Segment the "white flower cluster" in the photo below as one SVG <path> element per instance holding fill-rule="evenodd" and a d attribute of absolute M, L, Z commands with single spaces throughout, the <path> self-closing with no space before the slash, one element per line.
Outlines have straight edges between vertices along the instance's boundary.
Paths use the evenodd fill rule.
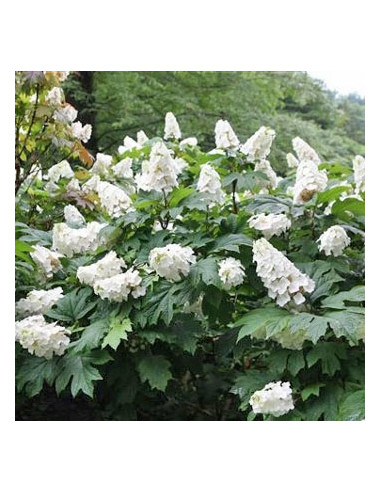
<path fill-rule="evenodd" d="M 59 106 L 64 100 L 64 93 L 61 87 L 54 87 L 46 94 L 45 99 L 45 101 L 49 104 Z"/>
<path fill-rule="evenodd" d="M 45 290 L 33 290 L 28 293 L 26 298 L 20 299 L 16 304 L 16 314 L 22 317 L 39 314 L 44 314 L 56 304 L 59 299 L 63 297 L 62 290 L 61 286 L 53 289 Z"/>
<path fill-rule="evenodd" d="M 278 178 L 275 172 L 272 168 L 270 162 L 267 160 L 263 159 L 255 164 L 255 171 L 264 173 L 268 178 L 269 182 L 265 184 L 264 189 L 264 190 L 268 188 L 274 189 L 277 187 L 278 183 Z"/>
<path fill-rule="evenodd" d="M 212 203 L 217 203 L 222 204 L 225 199 L 225 194 L 221 187 L 221 181 L 220 177 L 218 173 L 211 165 L 207 164 L 200 165 L 200 174 L 197 185 L 197 190 L 201 193 L 209 193 L 210 197 Z"/>
<path fill-rule="evenodd" d="M 137 143 L 139 147 L 142 147 L 149 139 L 143 130 L 142 130 L 138 132 L 137 133 Z"/>
<path fill-rule="evenodd" d="M 286 157 L 287 163 L 289 168 L 297 168 L 299 164 L 299 160 L 291 153 L 287 153 Z"/>
<path fill-rule="evenodd" d="M 276 417 L 284 415 L 294 408 L 292 397 L 292 390 L 289 382 L 284 382 L 278 381 L 269 383 L 261 390 L 255 392 L 251 397 L 249 401 L 250 404 L 254 413 L 270 414 Z"/>
<path fill-rule="evenodd" d="M 122 154 L 135 148 L 139 148 L 140 147 L 138 143 L 133 139 L 127 135 L 124 139 L 123 141 L 123 145 L 118 147 L 118 153 L 121 154 Z"/>
<path fill-rule="evenodd" d="M 108 176 L 112 162 L 112 156 L 107 154 L 99 153 L 96 154 L 96 159 L 91 169 L 91 172 L 98 175 L 103 176 Z"/>
<path fill-rule="evenodd" d="M 98 236 L 99 232 L 108 224 L 103 224 L 96 222 L 89 222 L 85 227 L 74 229 L 70 227 L 65 223 L 58 223 L 53 226 L 53 249 L 70 258 L 75 254 L 82 254 L 91 251 L 95 251 L 103 242 Z"/>
<path fill-rule="evenodd" d="M 197 138 L 193 137 L 189 137 L 187 138 L 182 140 L 179 144 L 179 148 L 183 151 L 187 146 L 194 147 L 192 146 L 197 146 L 198 143 Z"/>
<path fill-rule="evenodd" d="M 149 161 L 143 161 L 142 166 L 142 173 L 135 176 L 135 179 L 138 189 L 142 189 L 145 191 L 149 191 L 153 190 L 161 192 L 162 191 L 168 192 L 178 186 L 176 165 L 174 162 L 169 151 L 163 142 L 158 142 L 152 147 Z"/>
<path fill-rule="evenodd" d="M 278 236 L 283 233 L 290 228 L 291 224 L 291 220 L 287 218 L 287 216 L 283 214 L 277 214 L 269 213 L 271 214 L 260 213 L 260 214 L 252 216 L 248 221 L 250 227 L 262 232 L 265 238 L 270 239 L 273 235 Z"/>
<path fill-rule="evenodd" d="M 292 141 L 293 148 L 298 157 L 299 161 L 310 161 L 314 162 L 318 166 L 321 161 L 318 155 L 314 149 L 310 146 L 302 139 L 299 137 L 295 137 Z"/>
<path fill-rule="evenodd" d="M 296 305 L 302 304 L 305 300 L 303 293 L 313 291 L 315 287 L 315 283 L 307 275 L 300 272 L 291 261 L 287 259 L 284 255 L 270 244 L 265 238 L 261 238 L 253 243 L 253 261 L 257 263 L 257 273 L 268 290 L 268 295 L 281 307 L 293 300 Z"/>
<path fill-rule="evenodd" d="M 57 122 L 66 124 L 74 122 L 77 117 L 78 113 L 78 112 L 74 107 L 69 104 L 65 104 L 64 106 L 59 108 L 54 111 L 53 117 Z"/>
<path fill-rule="evenodd" d="M 181 275 L 188 276 L 190 269 L 190 265 L 196 263 L 196 258 L 193 251 L 190 247 L 183 247 L 177 244 L 169 244 L 169 245 L 152 249 L 149 254 L 149 266 L 154 269 L 157 274 L 161 277 L 163 277 L 172 282 L 181 281 Z"/>
<path fill-rule="evenodd" d="M 356 184 L 355 193 L 357 194 L 361 192 L 365 192 L 365 159 L 361 155 L 357 155 L 353 161 L 354 176 L 355 184 Z"/>
<path fill-rule="evenodd" d="M 122 268 L 126 266 L 124 260 L 117 257 L 117 255 L 114 251 L 110 251 L 100 260 L 90 265 L 86 266 L 80 266 L 77 271 L 77 277 L 82 284 L 85 284 L 93 287 L 96 281 L 102 279 L 116 275 L 122 273 Z"/>
<path fill-rule="evenodd" d="M 275 137 L 275 131 L 267 127 L 263 126 L 253 135 L 241 146 L 241 150 L 244 154 L 248 156 L 249 161 L 253 162 L 255 160 L 264 160 L 269 155 L 271 148 L 272 143 Z"/>
<path fill-rule="evenodd" d="M 79 122 L 76 122 L 72 123 L 71 128 L 73 137 L 80 140 L 85 143 L 86 143 L 90 140 L 92 132 L 92 127 L 89 123 L 83 126 L 81 122 L 77 121 Z"/>
<path fill-rule="evenodd" d="M 122 179 L 129 179 L 133 178 L 132 162 L 132 158 L 125 158 L 120 161 L 112 167 L 112 170 L 115 176 Z"/>
<path fill-rule="evenodd" d="M 120 188 L 106 181 L 100 180 L 99 176 L 95 175 L 88 181 L 84 184 L 83 189 L 85 192 L 92 191 L 97 192 L 99 199 L 101 208 L 111 217 L 117 218 L 126 213 L 133 210 L 131 198 Z"/>
<path fill-rule="evenodd" d="M 245 275 L 244 267 L 240 261 L 232 257 L 229 257 L 219 262 L 219 269 L 218 274 L 224 286 L 228 291 L 231 287 L 235 287 L 243 283 Z"/>
<path fill-rule="evenodd" d="M 217 149 L 226 149 L 237 150 L 240 143 L 229 122 L 221 119 L 217 121 L 215 128 L 215 140 Z"/>
<path fill-rule="evenodd" d="M 165 140 L 172 139 L 180 139 L 181 137 L 181 133 L 180 128 L 175 116 L 172 112 L 167 112 L 165 118 L 165 123 L 164 138 Z"/>
<path fill-rule="evenodd" d="M 319 251 L 323 251 L 327 256 L 332 255 L 335 257 L 341 255 L 343 251 L 350 243 L 350 239 L 347 234 L 345 230 L 340 226 L 336 225 L 327 229 L 319 238 L 316 242 L 320 242 Z"/>
<path fill-rule="evenodd" d="M 64 212 L 65 222 L 67 223 L 69 227 L 76 228 L 83 227 L 86 223 L 85 219 L 75 206 L 71 205 L 68 205 L 64 207 Z"/>
<path fill-rule="evenodd" d="M 43 177 L 51 182 L 56 183 L 62 178 L 71 178 L 75 175 L 68 161 L 64 160 L 49 168 L 47 175 Z"/>
<path fill-rule="evenodd" d="M 94 292 L 103 299 L 107 299 L 116 302 L 126 301 L 130 293 L 135 298 L 137 298 L 145 295 L 146 291 L 145 287 L 141 286 L 142 279 L 140 276 L 138 271 L 131 268 L 126 271 L 127 272 L 117 274 L 110 277 L 98 279 L 94 284 Z"/>
<path fill-rule="evenodd" d="M 60 259 L 63 255 L 57 252 L 49 250 L 48 248 L 39 245 L 33 246 L 33 250 L 30 254 L 31 257 L 37 265 L 44 273 L 48 279 L 52 277 L 54 273 L 58 272 L 62 266 L 60 262 Z"/>
<path fill-rule="evenodd" d="M 27 349 L 29 353 L 38 357 L 44 357 L 47 359 L 51 359 L 54 353 L 58 355 L 62 355 L 71 341 L 67 335 L 71 332 L 56 323 L 47 323 L 42 314 L 28 317 L 20 321 L 17 321 L 15 325 L 16 331 L 16 340 L 20 343 L 23 348 Z"/>
<path fill-rule="evenodd" d="M 314 161 L 310 160 L 300 161 L 297 169 L 295 185 L 293 191 L 293 204 L 303 204 L 311 199 L 316 193 L 325 189 L 328 181 L 326 170 L 319 171 L 318 166 Z"/>

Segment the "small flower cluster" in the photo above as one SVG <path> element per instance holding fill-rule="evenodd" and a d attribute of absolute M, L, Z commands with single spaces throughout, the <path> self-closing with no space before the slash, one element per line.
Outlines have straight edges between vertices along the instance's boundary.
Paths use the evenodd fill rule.
<path fill-rule="evenodd" d="M 314 149 L 302 139 L 299 137 L 295 137 L 292 141 L 293 148 L 300 162 L 307 161 L 311 161 L 318 166 L 321 161 L 318 155 Z M 294 160 L 291 161 L 295 162 Z"/>
<path fill-rule="evenodd" d="M 176 165 L 171 155 L 164 142 L 158 142 L 152 147 L 149 161 L 143 161 L 142 166 L 142 173 L 135 176 L 135 181 L 137 185 L 137 188 L 146 191 L 154 190 L 160 192 L 162 191 L 167 192 L 178 186 Z"/>
<path fill-rule="evenodd" d="M 302 304 L 305 300 L 303 293 L 313 291 L 315 287 L 315 283 L 306 275 L 300 272 L 291 261 L 286 258 L 282 253 L 275 248 L 264 238 L 253 242 L 253 259 L 257 264 L 257 273 L 268 290 L 268 295 L 281 307 L 293 300 L 296 305 Z"/>
<path fill-rule="evenodd" d="M 62 291 L 62 287 L 58 287 L 48 290 L 33 290 L 28 293 L 26 298 L 20 299 L 16 304 L 16 314 L 21 317 L 46 313 L 50 309 L 57 303 L 59 299 L 63 297 Z"/>
<path fill-rule="evenodd" d="M 219 262 L 219 269 L 218 274 L 224 286 L 228 291 L 231 287 L 235 287 L 243 283 L 245 275 L 244 267 L 240 261 L 232 257 L 229 257 Z"/>
<path fill-rule="evenodd" d="M 75 206 L 72 205 L 68 205 L 64 207 L 64 213 L 65 221 L 69 227 L 74 228 L 76 228 L 83 227 L 86 223 L 85 219 Z"/>
<path fill-rule="evenodd" d="M 71 105 L 67 103 L 58 109 L 56 109 L 53 115 L 54 120 L 55 120 L 59 123 L 67 124 L 69 123 L 73 123 L 77 117 L 78 113 L 78 111 Z"/>
<path fill-rule="evenodd" d="M 179 125 L 176 119 L 176 118 L 172 112 L 167 112 L 165 118 L 165 123 L 164 138 L 165 140 L 172 139 L 180 139 L 181 137 L 181 133 Z"/>
<path fill-rule="evenodd" d="M 78 268 L 77 273 L 77 277 L 82 284 L 85 284 L 93 287 L 96 281 L 102 279 L 116 275 L 122 273 L 122 268 L 126 266 L 124 260 L 117 257 L 117 255 L 114 251 L 110 251 L 100 260 L 90 265 L 86 266 L 82 266 Z"/>
<path fill-rule="evenodd" d="M 326 187 L 328 180 L 326 171 L 319 171 L 318 166 L 314 161 L 310 160 L 300 161 L 297 169 L 295 185 L 293 191 L 293 204 L 303 204 L 308 201 L 318 192 L 323 191 Z"/>
<path fill-rule="evenodd" d="M 268 179 L 268 183 L 265 183 L 263 187 L 262 192 L 266 191 L 269 188 L 274 189 L 277 187 L 278 183 L 278 178 L 274 170 L 273 170 L 269 161 L 264 159 L 260 161 L 255 164 L 255 171 L 264 173 L 267 177 Z"/>
<path fill-rule="evenodd" d="M 289 382 L 284 382 L 278 381 L 269 383 L 261 390 L 254 392 L 249 401 L 253 411 L 256 415 L 258 413 L 269 414 L 278 417 L 287 414 L 289 411 L 294 409 L 294 406 L 292 398 L 292 390 Z"/>
<path fill-rule="evenodd" d="M 274 236 L 278 236 L 283 233 L 290 228 L 291 224 L 291 220 L 287 218 L 287 216 L 283 214 L 275 214 L 271 213 L 269 214 L 261 213 L 261 214 L 252 216 L 248 221 L 250 227 L 262 232 L 265 238 L 269 239 Z"/>
<path fill-rule="evenodd" d="M 81 122 L 77 120 L 77 122 L 72 123 L 71 128 L 73 137 L 80 140 L 85 143 L 86 143 L 90 140 L 92 132 L 92 127 L 89 123 L 83 126 Z"/>
<path fill-rule="evenodd" d="M 241 146 L 241 150 L 248 158 L 249 162 L 252 162 L 256 160 L 264 160 L 269 155 L 273 141 L 275 137 L 275 131 L 267 127 L 263 126 L 253 135 Z"/>
<path fill-rule="evenodd" d="M 354 176 L 355 184 L 356 184 L 355 193 L 358 194 L 361 192 L 365 192 L 365 159 L 361 155 L 357 155 L 353 161 Z"/>
<path fill-rule="evenodd" d="M 46 94 L 45 99 L 45 101 L 49 104 L 53 106 L 58 106 L 62 104 L 64 100 L 64 93 L 61 87 L 54 87 Z"/>
<path fill-rule="evenodd" d="M 216 170 L 212 166 L 208 164 L 204 164 L 200 166 L 200 175 L 197 184 L 197 190 L 201 193 L 207 193 L 210 197 L 211 203 L 216 203 L 220 204 L 224 203 L 225 198 L 225 194 L 222 190 L 220 177 Z"/>
<path fill-rule="evenodd" d="M 190 265 L 196 263 L 196 258 L 193 251 L 190 247 L 183 247 L 177 244 L 169 244 L 169 245 L 152 249 L 149 254 L 149 266 L 154 269 L 159 276 L 165 278 L 171 282 L 176 282 L 181 280 L 181 275 L 188 276 L 190 269 Z"/>
<path fill-rule="evenodd" d="M 68 161 L 64 160 L 49 168 L 47 175 L 43 177 L 49 181 L 46 185 L 46 188 L 49 193 L 53 193 L 60 188 L 58 186 L 56 183 L 62 178 L 66 178 L 69 179 L 74 177 L 74 173 Z"/>
<path fill-rule="evenodd" d="M 20 343 L 23 348 L 27 349 L 29 353 L 38 357 L 44 357 L 47 359 L 51 359 L 54 353 L 58 355 L 62 355 L 71 341 L 67 335 L 71 332 L 56 323 L 47 323 L 42 314 L 27 317 L 15 323 L 16 335 L 16 340 Z"/>
<path fill-rule="evenodd" d="M 217 121 L 215 128 L 215 140 L 217 149 L 232 150 L 238 150 L 240 143 L 229 122 L 221 119 Z"/>
<path fill-rule="evenodd" d="M 123 179 L 129 179 L 133 178 L 132 162 L 132 158 L 125 158 L 120 161 L 112 167 L 113 172 L 116 177 Z"/>
<path fill-rule="evenodd" d="M 30 254 L 31 257 L 40 269 L 43 271 L 47 278 L 52 278 L 53 274 L 59 271 L 62 267 L 60 260 L 63 255 L 57 252 L 49 250 L 48 248 L 39 245 L 33 246 L 33 250 Z"/>
<path fill-rule="evenodd" d="M 75 254 L 82 254 L 90 251 L 94 251 L 102 244 L 102 240 L 99 237 L 99 232 L 108 224 L 102 224 L 94 221 L 86 224 L 86 226 L 75 230 L 64 223 L 55 224 L 53 228 L 53 249 L 61 254 L 70 258 Z"/>
<path fill-rule="evenodd" d="M 320 242 L 319 251 L 323 251 L 327 256 L 332 255 L 335 257 L 341 255 L 343 251 L 350 243 L 350 239 L 347 234 L 345 230 L 340 225 L 335 225 L 327 229 L 319 238 L 316 242 Z"/>
<path fill-rule="evenodd" d="M 84 192 L 96 192 L 99 198 L 101 208 L 111 217 L 117 218 L 126 213 L 133 210 L 131 198 L 120 188 L 106 181 L 103 181 L 96 175 L 84 184 L 83 189 Z"/>
<path fill-rule="evenodd" d="M 117 274 L 109 277 L 96 280 L 94 284 L 94 292 L 103 299 L 107 299 L 113 302 L 119 302 L 126 301 L 130 293 L 135 298 L 137 298 L 145 295 L 146 291 L 145 287 L 141 285 L 142 279 L 140 276 L 138 271 L 131 268 L 126 271 L 127 272 Z"/>

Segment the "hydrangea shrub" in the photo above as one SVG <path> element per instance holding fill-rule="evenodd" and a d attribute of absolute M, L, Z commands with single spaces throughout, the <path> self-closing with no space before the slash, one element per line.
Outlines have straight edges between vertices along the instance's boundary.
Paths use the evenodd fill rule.
<path fill-rule="evenodd" d="M 216 148 L 203 152 L 194 136 L 184 136 L 174 114 L 166 114 L 163 136 L 148 136 L 141 130 L 135 139 L 127 135 L 115 154 L 89 155 L 84 145 L 91 137 L 91 127 L 76 120 L 78 111 L 66 102 L 61 85 L 67 72 L 19 72 L 16 78 L 16 363 L 17 391 L 32 399 L 50 385 L 59 395 L 70 393 L 74 398 L 81 393 L 98 402 L 105 420 L 359 420 L 364 418 L 364 237 L 365 159 L 354 155 L 352 164 L 322 162 L 317 151 L 296 135 L 290 146 L 288 175 L 278 177 L 271 166 L 271 146 L 276 135 L 273 129 L 261 127 L 242 145 L 228 120 L 218 120 L 215 129 Z"/>

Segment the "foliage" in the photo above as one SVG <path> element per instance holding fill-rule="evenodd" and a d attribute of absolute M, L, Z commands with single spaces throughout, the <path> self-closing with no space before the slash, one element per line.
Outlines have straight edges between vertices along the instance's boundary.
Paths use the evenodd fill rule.
<path fill-rule="evenodd" d="M 110 218 L 93 194 L 67 194 L 67 179 L 58 180 L 55 193 L 48 192 L 41 175 L 28 183 L 27 171 L 19 185 L 16 232 L 16 300 L 34 289 L 62 287 L 64 295 L 44 316 L 51 322 L 55 321 L 70 331 L 70 344 L 64 355 L 47 360 L 33 356 L 16 344 L 17 391 L 30 399 L 52 386 L 61 397 L 84 395 L 95 400 L 104 420 L 358 420 L 364 418 L 364 196 L 341 199 L 341 193 L 352 189 L 353 177 L 347 162 L 355 155 L 346 154 L 343 162 L 335 159 L 362 144 L 345 147 L 339 133 L 330 130 L 342 147 L 333 153 L 319 139 L 310 138 L 319 154 L 336 158 L 319 166 L 328 172 L 328 187 L 303 205 L 294 205 L 287 189 L 296 180 L 293 170 L 286 170 L 277 188 L 259 194 L 266 180 L 241 153 L 208 154 L 198 146 L 181 148 L 176 139 L 165 143 L 175 156 L 184 159 L 188 166 L 179 176 L 179 185 L 170 192 L 139 191 L 130 179 L 115 179 L 114 184 L 128 191 L 135 210 Z M 242 142 L 259 125 L 258 115 L 265 114 L 281 123 L 276 129 L 287 127 L 288 114 L 276 115 L 276 110 L 300 112 L 286 133 L 287 144 L 270 154 L 269 161 L 276 163 L 280 152 L 287 152 L 301 128 L 320 134 L 315 122 L 332 129 L 337 118 L 336 110 L 321 89 L 304 76 L 304 95 L 299 89 L 299 77 L 282 73 L 190 72 L 108 72 L 96 74 L 97 103 L 110 96 L 111 87 L 123 85 L 123 91 L 114 92 L 107 109 L 108 117 L 116 119 L 108 134 L 105 126 L 98 125 L 97 137 L 105 149 L 111 142 L 106 135 L 125 136 L 126 129 L 140 130 L 144 121 L 136 117 L 147 113 L 152 120 L 149 136 L 161 135 L 162 117 L 166 110 L 177 110 L 184 137 L 195 135 L 212 148 L 210 122 L 220 117 L 216 101 L 223 101 L 222 107 L 230 108 L 238 87 L 247 104 L 268 95 L 243 118 L 241 109 L 236 128 Z M 315 289 L 302 305 L 279 307 L 270 299 L 253 263 L 251 246 L 262 235 L 248 226 L 247 220 L 255 213 L 285 213 L 293 224 L 288 232 L 269 241 L 315 282 Z M 64 221 L 64 206 L 76 205 L 87 220 L 108 224 L 101 233 L 103 240 L 96 250 L 61 259 L 62 268 L 50 278 L 45 278 L 29 254 L 36 243 L 52 249 L 52 225 Z M 93 287 L 81 285 L 76 275 L 78 268 L 99 261 L 110 249 L 139 271 L 146 295 L 114 303 L 95 294 Z M 151 249 L 174 243 L 193 248 L 197 260 L 179 282 L 166 281 L 147 266 Z M 271 381 L 291 381 L 295 409 L 282 417 L 252 414 L 249 404 L 250 396 Z M 209 206 L 196 187 L 201 165 L 210 162 L 221 176 L 226 198 L 224 204 Z M 335 223 L 344 226 L 352 241 L 340 257 L 326 256 L 317 249 L 317 238 Z M 22 169 L 54 162 L 61 158 L 52 155 L 39 135 L 35 120 L 28 138 L 35 148 L 19 155 Z M 220 261 L 228 257 L 240 260 L 247 274 L 242 285 L 226 290 L 218 273 Z M 140 171 L 158 137 L 113 158 L 113 163 L 130 156 L 134 175 Z M 39 81 L 38 86 L 21 84 L 16 105 L 16 121 L 34 109 L 26 99 L 38 87 L 44 94 L 52 85 Z M 77 150 L 70 159 L 81 187 L 93 175 Z M 200 89 L 197 100 L 183 104 L 196 86 Z M 163 104 L 155 112 L 152 94 Z M 330 214 L 324 212 L 331 201 L 335 201 Z M 105 115 L 105 107 L 96 113 L 99 120 Z M 349 183 L 343 187 L 333 187 L 345 179 Z M 196 116 L 198 133 L 192 133 Z M 113 80 L 109 87 L 102 79 Z"/>

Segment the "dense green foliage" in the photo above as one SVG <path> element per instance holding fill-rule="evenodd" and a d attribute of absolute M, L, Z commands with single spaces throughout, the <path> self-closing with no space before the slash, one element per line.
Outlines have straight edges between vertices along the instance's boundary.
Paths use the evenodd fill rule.
<path fill-rule="evenodd" d="M 68 178 L 61 178 L 54 193 L 49 193 L 41 176 L 21 182 L 16 205 L 16 292 L 17 300 L 33 289 L 62 287 L 64 296 L 44 317 L 51 322 L 56 321 L 70 331 L 70 345 L 63 355 L 48 360 L 31 354 L 16 344 L 17 390 L 23 405 L 51 386 L 64 399 L 82 397 L 94 400 L 94 411 L 104 420 L 358 420 L 364 419 L 364 195 L 342 199 L 342 193 L 354 184 L 350 162 L 356 154 L 363 152 L 363 102 L 352 98 L 336 99 L 301 72 L 97 72 L 89 99 L 74 75 L 65 82 L 73 101 L 79 101 L 80 117 L 93 112 L 96 134 L 89 147 L 113 152 L 127 134 L 143 129 L 151 139 L 142 146 L 113 157 L 113 163 L 130 156 L 135 176 L 163 132 L 165 112 L 175 111 L 184 136 L 197 136 L 200 146 L 181 148 L 177 139 L 166 142 L 167 147 L 188 164 L 179 177 L 179 185 L 166 195 L 155 191 L 131 191 L 132 180 L 116 179 L 115 183 L 129 194 L 135 210 L 113 218 L 107 214 L 94 193 L 67 193 Z M 286 214 L 293 224 L 287 233 L 271 239 L 271 243 L 316 283 L 305 304 L 297 308 L 279 307 L 270 299 L 252 259 L 252 243 L 263 235 L 247 226 L 249 217 L 260 212 Z M 93 220 L 108 224 L 101 234 L 104 241 L 97 250 L 61 259 L 62 267 L 52 278 L 43 278 L 29 254 L 35 244 L 52 248 L 52 225 L 64 221 L 64 206 L 75 204 L 89 223 Z M 78 267 L 94 263 L 111 250 L 141 271 L 147 295 L 122 302 L 108 302 L 80 283 L 76 275 Z M 229 119 L 242 143 L 263 124 L 275 128 L 277 135 L 269 159 L 274 169 L 285 177 L 274 190 L 260 194 L 268 179 L 239 153 L 207 154 L 214 146 L 213 128 L 220 116 Z M 319 167 L 328 171 L 328 187 L 303 204 L 294 204 L 287 188 L 295 182 L 295 171 L 287 169 L 285 154 L 291 151 L 291 139 L 298 135 L 306 139 L 325 161 Z M 152 249 L 173 243 L 191 247 L 198 258 L 188 274 L 174 284 L 143 268 Z M 296 409 L 279 418 L 250 412 L 249 397 L 271 381 L 290 381 Z M 228 200 L 210 208 L 196 188 L 201 165 L 209 162 L 219 174 Z M 339 223 L 352 239 L 350 244 L 339 257 L 326 256 L 318 250 L 317 239 L 328 228 Z M 241 260 L 247 274 L 243 283 L 230 291 L 223 287 L 218 271 L 218 263 L 228 256 Z M 78 146 L 71 147 L 70 162 L 81 187 L 92 176 L 86 151 Z M 43 166 L 48 156 L 41 145 L 38 118 L 30 133 L 35 164 Z M 21 128 L 24 115 L 34 109 L 19 106 L 33 90 L 20 84 L 16 108 Z M 21 153 L 23 167 L 31 168 L 30 155 Z M 196 313 L 189 308 L 202 297 L 202 306 Z M 331 213 L 324 213 L 329 203 L 334 202 Z M 44 94 L 51 86 L 42 85 L 40 89 Z M 345 179 L 350 184 L 336 187 Z M 163 227 L 154 228 L 158 219 Z"/>

